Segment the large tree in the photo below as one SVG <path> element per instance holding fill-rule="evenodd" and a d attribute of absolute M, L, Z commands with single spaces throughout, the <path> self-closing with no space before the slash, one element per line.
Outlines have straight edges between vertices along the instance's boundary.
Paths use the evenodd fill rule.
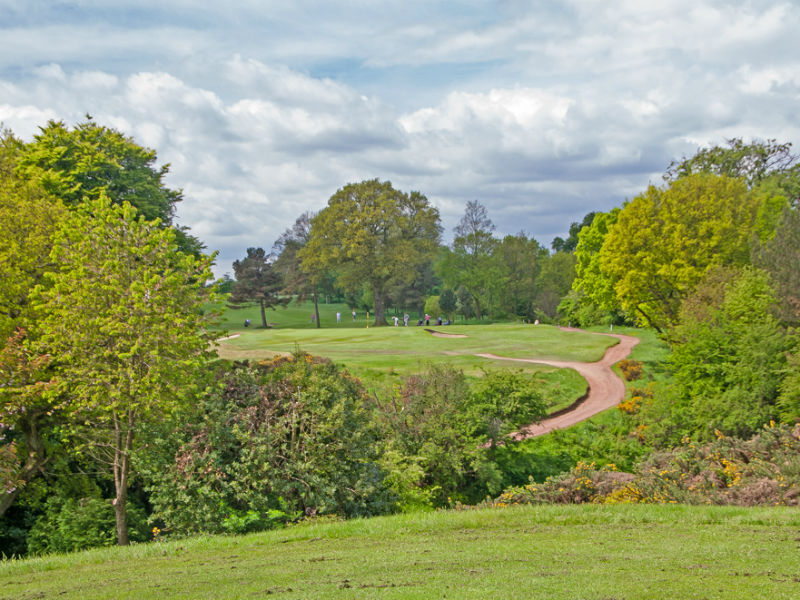
<path fill-rule="evenodd" d="M 771 175 L 797 173 L 798 156 L 791 153 L 791 143 L 778 143 L 775 139 L 761 140 L 753 140 L 747 144 L 740 138 L 732 138 L 727 140 L 725 146 L 716 145 L 711 147 L 698 149 L 694 156 L 673 161 L 669 166 L 664 176 L 664 180 L 671 181 L 697 173 L 707 173 L 742 179 L 751 187 Z"/>
<path fill-rule="evenodd" d="M 390 182 L 374 179 L 344 186 L 330 198 L 327 206 L 312 221 L 311 234 L 307 244 L 298 252 L 304 269 L 309 273 L 324 271 L 336 271 L 338 284 L 347 291 L 356 292 L 365 284 L 369 286 L 373 299 L 376 325 L 387 325 L 384 314 L 387 294 L 391 286 L 399 282 L 412 282 L 420 265 L 430 259 L 437 247 L 441 230 L 438 211 L 430 205 L 426 197 L 418 192 L 405 193 L 393 188 Z"/>
<path fill-rule="evenodd" d="M 68 207 L 77 207 L 87 199 L 96 199 L 103 195 L 116 204 L 129 203 L 148 221 L 158 220 L 163 227 L 174 227 L 179 245 L 182 250 L 199 254 L 203 246 L 201 242 L 173 223 L 177 203 L 182 200 L 182 191 L 168 188 L 164 181 L 170 165 L 156 166 L 156 152 L 136 144 L 133 139 L 112 128 L 101 126 L 88 115 L 86 121 L 70 128 L 61 121 L 49 121 L 24 149 L 17 171 L 23 178 L 37 182 L 51 196 L 60 198 Z"/>
<path fill-rule="evenodd" d="M 228 302 L 229 307 L 239 309 L 251 304 L 257 304 L 260 308 L 261 326 L 267 329 L 266 309 L 278 306 L 285 306 L 290 301 L 289 297 L 280 298 L 279 293 L 283 286 L 283 281 L 280 273 L 274 266 L 272 258 L 261 248 L 247 248 L 247 255 L 244 259 L 234 261 L 233 268 L 236 281 L 233 285 Z"/>
<path fill-rule="evenodd" d="M 84 440 L 83 450 L 108 467 L 113 477 L 115 494 L 114 501 L 118 544 L 128 544 L 126 505 L 131 476 L 131 457 L 137 443 L 137 433 L 150 419 L 159 419 L 192 393 L 195 372 L 208 354 L 211 339 L 203 309 L 211 290 L 203 284 L 211 278 L 210 266 L 214 257 L 198 258 L 178 251 L 173 229 L 163 229 L 158 221 L 145 221 L 130 204 L 114 205 L 102 195 L 96 200 L 89 200 L 62 221 L 51 256 L 59 268 L 48 276 L 49 287 L 39 286 L 31 302 L 37 314 L 38 339 L 34 347 L 38 355 L 49 355 L 59 380 L 55 392 L 67 397 L 74 425 L 65 431 L 75 441 Z"/>
<path fill-rule="evenodd" d="M 660 330 L 677 322 L 680 303 L 711 268 L 720 265 L 741 265 L 749 263 L 749 245 L 752 235 L 758 203 L 741 180 L 706 174 L 696 174 L 677 179 L 664 189 L 652 186 L 643 194 L 626 203 L 604 240 L 598 258 L 599 271 L 611 287 L 620 306 L 643 323 Z"/>

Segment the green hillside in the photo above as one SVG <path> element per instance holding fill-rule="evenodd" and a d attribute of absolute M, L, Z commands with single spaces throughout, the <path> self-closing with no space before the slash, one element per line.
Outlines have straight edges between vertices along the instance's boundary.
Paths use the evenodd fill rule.
<path fill-rule="evenodd" d="M 690 598 L 717 599 L 747 598 L 796 599 L 800 564 L 797 542 L 800 514 L 795 510 L 783 508 L 587 505 L 583 506 L 543 506 L 461 512 L 449 511 L 336 522 L 311 522 L 276 531 L 237 537 L 205 537 L 1 563 L 0 568 L 0 598 L 126 599 L 171 598 L 403 598 L 638 599 Z"/>

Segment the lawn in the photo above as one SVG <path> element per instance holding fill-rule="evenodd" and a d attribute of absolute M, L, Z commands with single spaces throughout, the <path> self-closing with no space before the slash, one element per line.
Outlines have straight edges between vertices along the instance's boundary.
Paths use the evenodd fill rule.
<path fill-rule="evenodd" d="M 432 598 L 651 599 L 678 598 L 727 599 L 748 598 L 795 599 L 800 588 L 800 512 L 790 508 L 759 508 L 622 505 L 583 505 L 579 506 L 533 506 L 478 511 L 421 513 L 342 522 L 301 524 L 286 529 L 240 537 L 204 537 L 0 563 L 0 599 L 69 598 L 91 599 L 206 598 L 383 598 L 428 599 Z"/>
<path fill-rule="evenodd" d="M 221 357 L 228 359 L 262 359 L 301 349 L 312 354 L 330 358 L 362 379 L 369 388 L 380 393 L 386 393 L 406 376 L 423 371 L 429 363 L 445 364 L 472 377 L 479 377 L 485 369 L 506 368 L 519 368 L 536 375 L 551 411 L 563 408 L 585 393 L 587 382 L 574 371 L 524 363 L 517 364 L 477 357 L 478 353 L 493 353 L 498 355 L 525 358 L 534 357 L 578 361 L 592 361 L 600 359 L 608 347 L 616 342 L 613 338 L 577 332 L 566 332 L 552 326 L 516 324 L 432 326 L 438 332 L 466 336 L 458 338 L 436 338 L 423 327 L 366 327 L 365 323 L 353 328 L 351 318 L 349 323 L 318 329 L 246 329 L 242 328 L 234 333 L 237 337 L 220 341 L 218 351 Z"/>

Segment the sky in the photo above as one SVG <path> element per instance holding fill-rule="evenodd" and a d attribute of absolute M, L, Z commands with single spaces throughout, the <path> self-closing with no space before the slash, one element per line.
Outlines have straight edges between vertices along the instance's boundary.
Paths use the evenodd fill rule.
<path fill-rule="evenodd" d="M 158 152 L 158 164 L 170 163 L 166 185 L 184 190 L 177 220 L 218 254 L 216 274 L 230 273 L 232 261 L 245 256 L 247 247 L 269 248 L 302 212 L 322 210 L 332 194 L 348 183 L 379 177 L 402 191 L 421 191 L 440 212 L 446 243 L 470 199 L 484 204 L 499 236 L 523 232 L 547 246 L 589 211 L 606 211 L 656 184 L 671 161 L 734 137 L 779 140 L 800 149 L 800 97 L 800 0 L 619 0 L 374 1 L 370 0 L 307 1 L 89 0 L 0 0 L 0 122 L 27 142 L 51 118 L 74 126 L 88 115 Z"/>

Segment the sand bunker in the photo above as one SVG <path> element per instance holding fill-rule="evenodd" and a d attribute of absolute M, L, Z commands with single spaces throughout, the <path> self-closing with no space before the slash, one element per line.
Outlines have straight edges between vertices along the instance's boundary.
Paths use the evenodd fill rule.
<path fill-rule="evenodd" d="M 453 334 L 440 332 L 430 329 L 425 328 L 425 331 L 436 337 L 447 338 L 465 338 L 469 336 L 462 334 Z"/>

